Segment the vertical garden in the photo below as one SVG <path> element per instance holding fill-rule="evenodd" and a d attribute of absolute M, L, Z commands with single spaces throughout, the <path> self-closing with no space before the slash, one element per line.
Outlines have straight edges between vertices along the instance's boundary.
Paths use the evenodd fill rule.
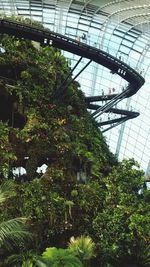
<path fill-rule="evenodd" d="M 43 46 L 31 41 L 17 38 L 3 34 L 0 38 L 0 266 L 19 266 L 30 267 L 34 266 L 71 267 L 94 267 L 99 266 L 103 267 L 134 266 L 142 267 L 150 265 L 150 191 L 143 187 L 144 175 L 133 159 L 118 162 L 115 157 L 110 151 L 103 136 L 86 108 L 84 97 L 79 84 L 74 81 L 64 90 L 61 85 L 70 72 L 70 65 L 58 49 L 51 47 Z M 45 173 L 42 168 L 43 164 L 47 167 Z"/>

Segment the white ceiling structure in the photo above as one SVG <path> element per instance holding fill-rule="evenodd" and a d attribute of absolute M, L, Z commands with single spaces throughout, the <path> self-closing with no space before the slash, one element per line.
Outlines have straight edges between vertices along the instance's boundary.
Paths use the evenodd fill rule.
<path fill-rule="evenodd" d="M 134 157 L 145 171 L 149 164 L 150 156 L 150 64 L 150 0 L 117 0 L 115 1 L 105 0 L 31 0 L 0 0 L 0 12 L 1 16 L 6 15 L 15 15 L 27 17 L 40 22 L 46 27 L 52 30 L 71 37 L 101 49 L 109 53 L 125 62 L 138 71 L 145 79 L 145 84 L 132 98 L 125 100 L 120 104 L 119 108 L 125 108 L 129 110 L 134 110 L 140 112 L 140 116 L 106 132 L 105 136 L 111 150 L 118 155 L 120 159 L 124 158 Z M 81 89 L 85 92 L 85 95 L 100 95 L 103 89 L 106 95 L 113 87 L 117 93 L 128 83 L 118 76 L 113 74 L 107 69 L 93 62 L 78 79 L 81 85 Z M 63 52 L 73 66 L 78 59 L 78 57 L 69 53 Z M 81 37 L 86 34 L 86 40 Z M 84 59 L 82 64 L 86 64 L 86 59 Z M 107 117 L 108 114 L 100 118 Z M 109 114 L 110 118 L 113 115 Z"/>

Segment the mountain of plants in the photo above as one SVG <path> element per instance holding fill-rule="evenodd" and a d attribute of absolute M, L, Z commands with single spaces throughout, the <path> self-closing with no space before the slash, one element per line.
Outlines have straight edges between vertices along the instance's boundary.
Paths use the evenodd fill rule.
<path fill-rule="evenodd" d="M 150 266 L 150 191 L 143 187 L 144 175 L 136 162 L 132 159 L 119 162 L 110 151 L 100 130 L 87 109 L 84 95 L 77 81 L 70 81 L 70 85 L 65 88 L 63 83 L 71 70 L 70 62 L 64 57 L 59 49 L 33 42 L 28 40 L 15 38 L 14 36 L 3 34 L 0 38 L 0 260 L 0 266 L 18 266 L 31 267 L 35 266 L 70 267 L 120 267 L 146 267 Z M 26 19 L 20 19 L 25 23 L 32 23 Z M 43 163 L 46 168 L 44 173 Z M 24 173 L 20 170 L 25 169 Z"/>

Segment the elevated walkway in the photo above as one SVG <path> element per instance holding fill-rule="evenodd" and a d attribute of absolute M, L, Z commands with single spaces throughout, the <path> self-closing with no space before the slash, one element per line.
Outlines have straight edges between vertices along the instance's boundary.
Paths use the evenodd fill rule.
<path fill-rule="evenodd" d="M 59 93 L 58 96 L 64 93 L 70 83 L 89 65 L 91 61 L 93 61 L 109 69 L 112 73 L 117 74 L 121 77 L 128 82 L 128 86 L 120 93 L 112 95 L 100 96 L 91 96 L 90 98 L 86 97 L 87 107 L 88 108 L 92 109 L 91 102 L 96 101 L 102 101 L 107 100 L 105 104 L 101 106 L 93 107 L 94 111 L 92 115 L 95 119 L 104 113 L 112 112 L 112 107 L 118 103 L 125 98 L 130 97 L 136 93 L 141 87 L 145 81 L 143 77 L 137 72 L 132 68 L 125 63 L 111 55 L 106 52 L 73 39 L 46 29 L 40 29 L 34 26 L 27 25 L 10 19 L 0 19 L 0 33 L 12 35 L 18 38 L 23 38 L 31 40 L 38 42 L 42 45 L 48 45 L 70 52 L 79 56 L 81 56 L 81 58 L 73 69 L 68 76 L 59 89 Z M 71 76 L 72 72 L 77 66 L 80 62 L 83 57 L 89 59 L 89 63 L 85 66 L 73 80 L 68 80 Z M 119 113 L 126 116 L 126 120 L 130 118 L 134 118 L 140 114 L 136 112 L 129 113 L 123 114 Z M 125 117 L 124 120 L 119 118 L 119 124 L 125 121 Z M 114 123 L 113 127 L 119 125 Z M 100 126 L 104 125 L 101 122 L 99 125 Z M 109 120 L 108 124 L 113 123 Z M 63 90 L 60 92 L 60 88 Z M 121 110 L 117 111 L 121 113 Z M 3 75 L 0 73 L 1 77 Z M 102 122 L 106 124 L 106 122 Z"/>

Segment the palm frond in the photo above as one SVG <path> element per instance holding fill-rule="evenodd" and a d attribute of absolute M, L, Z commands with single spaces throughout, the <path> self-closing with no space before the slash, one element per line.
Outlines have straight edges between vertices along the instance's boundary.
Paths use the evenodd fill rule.
<path fill-rule="evenodd" d="M 18 254 L 14 254 L 9 256 L 6 261 L 7 264 L 15 264 L 25 262 L 29 260 L 34 260 L 36 257 L 36 255 L 34 251 L 30 250 L 28 251 L 21 252 Z"/>
<path fill-rule="evenodd" d="M 82 236 L 75 238 L 71 238 L 70 241 L 69 246 L 68 244 L 69 249 L 70 249 L 75 252 L 76 252 L 77 255 L 81 261 L 90 260 L 94 255 L 95 245 L 91 238 L 88 236 Z"/>
<path fill-rule="evenodd" d="M 14 195 L 14 185 L 13 181 L 9 180 L 6 181 L 2 184 L 0 186 L 0 204 L 1 204 L 8 198 L 9 198 Z"/>
<path fill-rule="evenodd" d="M 42 259 L 38 259 L 36 262 L 36 266 L 39 267 L 47 267 L 49 265 Z"/>
<path fill-rule="evenodd" d="M 35 251 L 31 250 L 16 254 L 14 254 L 8 257 L 5 262 L 6 262 L 6 266 L 15 266 L 30 267 L 34 266 L 39 267 L 45 267 L 49 266 L 48 262 L 44 261 L 44 259 L 42 259 L 42 257 L 36 254 Z"/>
<path fill-rule="evenodd" d="M 145 247 L 145 251 L 144 249 L 142 257 L 142 262 L 143 266 L 148 267 L 150 266 L 150 245 L 148 245 L 146 249 Z"/>
<path fill-rule="evenodd" d="M 5 247 L 7 247 L 7 249 L 11 249 L 14 245 L 17 245 L 27 240 L 31 239 L 31 234 L 28 232 L 26 227 L 25 224 L 26 219 L 24 218 L 14 218 L 16 219 L 11 219 L 11 220 L 0 223 L 0 248 L 4 246 Z"/>
<path fill-rule="evenodd" d="M 82 264 L 79 258 L 75 256 L 77 254 L 69 249 L 64 249 L 60 248 L 58 249 L 54 247 L 50 247 L 52 248 L 47 248 L 45 252 L 42 255 L 44 260 L 48 260 L 44 262 L 49 265 L 46 266 L 50 266 L 55 267 L 61 266 L 62 263 L 64 265 L 62 266 L 73 267 L 82 267 Z"/>

